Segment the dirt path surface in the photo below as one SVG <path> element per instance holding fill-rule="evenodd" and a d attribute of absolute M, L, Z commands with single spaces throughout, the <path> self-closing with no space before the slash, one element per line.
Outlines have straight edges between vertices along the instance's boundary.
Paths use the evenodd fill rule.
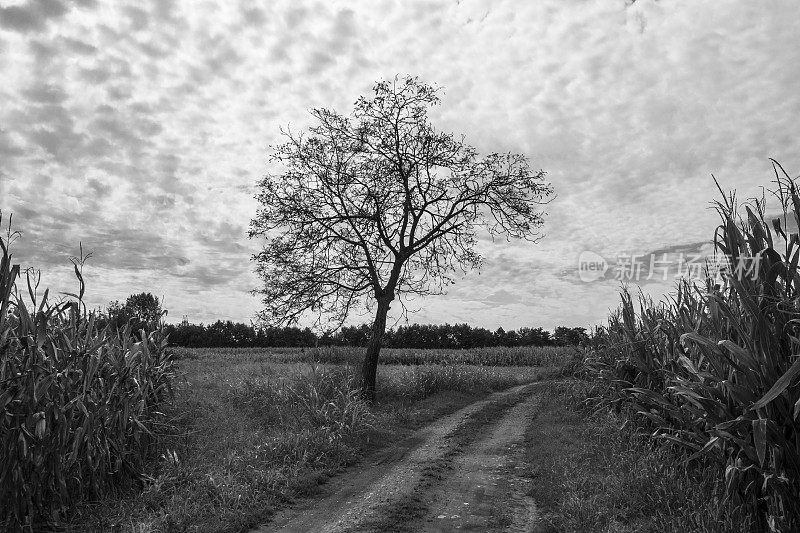
<path fill-rule="evenodd" d="M 526 429 L 538 412 L 542 386 L 537 383 L 513 388 L 493 395 L 440 419 L 393 446 L 359 467 L 334 478 L 328 483 L 322 495 L 280 513 L 268 524 L 256 532 L 313 532 L 328 533 L 351 532 L 415 531 L 443 532 L 450 531 L 533 531 L 536 523 L 536 505 L 525 495 L 528 481 L 520 475 L 523 468 L 520 446 Z"/>
<path fill-rule="evenodd" d="M 525 496 L 530 479 L 521 477 L 524 434 L 530 420 L 536 414 L 541 399 L 539 395 L 532 395 L 509 410 L 503 418 L 491 428 L 490 433 L 469 445 L 454 461 L 452 472 L 432 492 L 433 496 L 425 522 L 414 529 L 418 531 L 503 531 L 529 533 L 535 525 L 536 506 L 532 498 Z"/>

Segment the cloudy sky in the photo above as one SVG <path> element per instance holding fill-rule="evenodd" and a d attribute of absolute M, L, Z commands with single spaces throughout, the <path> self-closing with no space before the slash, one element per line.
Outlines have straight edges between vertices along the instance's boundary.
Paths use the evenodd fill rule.
<path fill-rule="evenodd" d="M 259 246 L 244 235 L 256 209 L 255 182 L 268 170 L 269 146 L 279 141 L 280 126 L 300 129 L 309 124 L 308 108 L 325 106 L 347 113 L 376 80 L 410 74 L 445 88 L 433 119 L 439 128 L 463 134 L 479 151 L 520 151 L 546 171 L 559 196 L 547 209 L 546 238 L 539 243 L 481 243 L 486 267 L 465 277 L 444 297 L 415 302 L 418 322 L 466 322 L 491 328 L 596 324 L 616 302 L 619 282 L 612 273 L 633 254 L 706 252 L 717 220 L 708 203 L 718 196 L 711 175 L 746 199 L 773 179 L 769 156 L 779 160 L 792 175 L 800 174 L 800 46 L 800 6 L 793 0 L 764 3 L 740 1 L 600 0 L 365 2 L 188 1 L 0 0 L 0 209 L 24 235 L 13 245 L 18 262 L 43 269 L 42 286 L 74 291 L 69 256 L 78 254 L 78 245 L 93 253 L 86 267 L 88 303 L 97 306 L 142 290 L 163 297 L 171 321 L 250 320 L 260 307 L 248 291 L 258 285 L 249 257 Z M 589 250 L 616 266 L 600 280 L 584 283 L 577 274 L 578 256 Z M 643 285 L 653 294 L 668 290 L 673 282 L 657 276 Z"/>

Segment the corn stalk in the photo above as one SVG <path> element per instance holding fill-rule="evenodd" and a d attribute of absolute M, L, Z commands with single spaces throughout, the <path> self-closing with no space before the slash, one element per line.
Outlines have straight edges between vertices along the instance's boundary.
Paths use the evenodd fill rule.
<path fill-rule="evenodd" d="M 171 394 L 174 365 L 165 351 L 167 339 L 160 329 L 141 333 L 140 342 L 129 326 L 119 331 L 97 328 L 97 314 L 87 311 L 82 301 L 85 289 L 81 272 L 82 260 L 75 260 L 75 271 L 80 287 L 79 294 L 53 304 L 48 298 L 48 290 L 39 298 L 37 272 L 25 271 L 27 302 L 16 286 L 21 275 L 19 265 L 13 265 L 9 248 L 14 236 L 9 227 L 6 238 L 0 238 L 0 451 L 0 529 L 11 531 L 36 529 L 43 523 L 56 521 L 71 504 L 82 499 L 99 497 L 113 488 L 139 478 L 145 461 L 155 445 L 159 408 Z"/>
<path fill-rule="evenodd" d="M 605 326 L 595 332 L 587 358 L 588 366 L 608 400 L 627 407 L 638 424 L 657 438 L 677 445 L 687 453 L 687 459 L 718 466 L 727 497 L 740 505 L 741 511 L 753 514 L 762 530 L 793 531 L 800 529 L 800 337 L 798 329 L 800 305 L 800 243 L 797 233 L 789 233 L 790 221 L 800 225 L 800 197 L 795 183 L 777 162 L 773 161 L 777 187 L 774 194 L 782 206 L 783 215 L 767 221 L 765 199 L 753 200 L 739 208 L 733 193 L 714 204 L 721 221 L 714 235 L 715 251 L 728 257 L 731 265 L 749 265 L 750 270 L 729 271 L 721 282 L 709 276 L 702 287 L 685 279 L 678 283 L 677 292 L 658 305 L 641 296 L 636 306 L 626 288 L 622 293 L 622 303 Z"/>

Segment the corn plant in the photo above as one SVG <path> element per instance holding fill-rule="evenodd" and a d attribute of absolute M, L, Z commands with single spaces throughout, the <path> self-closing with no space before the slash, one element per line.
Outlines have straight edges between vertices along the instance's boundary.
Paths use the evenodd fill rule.
<path fill-rule="evenodd" d="M 638 310 L 627 290 L 623 290 L 621 307 L 609 317 L 608 324 L 595 332 L 586 362 L 606 397 L 619 406 L 627 406 L 641 426 L 657 437 L 685 449 L 688 461 L 703 461 L 709 465 L 718 465 L 726 497 L 739 504 L 742 511 L 753 515 L 761 530 L 794 531 L 800 529 L 800 330 L 800 239 L 789 227 L 800 224 L 800 197 L 796 185 L 777 162 L 773 161 L 777 187 L 774 193 L 784 214 L 768 220 L 765 198 L 752 200 L 740 207 L 733 192 L 714 204 L 721 221 L 713 237 L 717 253 L 726 256 L 733 267 L 719 279 L 708 276 L 703 285 L 681 280 L 676 293 L 658 304 L 640 296 Z"/>
<path fill-rule="evenodd" d="M 21 274 L 19 265 L 11 265 L 10 244 L 17 235 L 11 232 L 10 226 L 5 238 L 0 237 L 0 431 L 0 529 L 11 531 L 36 529 L 44 523 L 56 521 L 69 505 L 83 498 L 97 498 L 111 489 L 140 478 L 143 464 L 156 443 L 159 408 L 170 395 L 174 366 L 165 351 L 167 340 L 159 329 L 142 333 L 139 341 L 129 326 L 118 331 L 97 328 L 98 314 L 86 310 L 83 301 L 85 287 L 81 270 L 84 256 L 74 262 L 80 291 L 57 302 L 50 302 L 47 291 L 39 298 L 37 272 L 25 271 L 27 301 L 16 287 Z"/>

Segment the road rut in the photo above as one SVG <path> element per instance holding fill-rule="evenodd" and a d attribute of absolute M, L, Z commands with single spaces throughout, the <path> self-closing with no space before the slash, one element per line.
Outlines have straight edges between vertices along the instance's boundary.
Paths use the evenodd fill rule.
<path fill-rule="evenodd" d="M 329 533 L 387 531 L 532 531 L 536 520 L 536 504 L 525 496 L 527 480 L 519 474 L 523 469 L 521 447 L 525 429 L 536 415 L 541 397 L 541 384 L 533 383 L 491 395 L 431 424 L 357 468 L 333 478 L 327 485 L 322 496 L 301 503 L 280 513 L 269 523 L 259 528 L 257 532 L 312 532 Z"/>

